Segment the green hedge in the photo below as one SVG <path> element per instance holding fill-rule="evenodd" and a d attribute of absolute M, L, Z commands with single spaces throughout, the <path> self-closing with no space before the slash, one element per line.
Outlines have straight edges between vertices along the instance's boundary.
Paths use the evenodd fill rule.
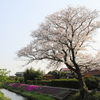
<path fill-rule="evenodd" d="M 52 86 L 59 87 L 71 88 L 78 89 L 79 87 L 79 83 L 77 79 L 54 79 L 56 80 L 52 80 L 51 83 Z"/>
<path fill-rule="evenodd" d="M 28 79 L 27 84 L 42 85 L 45 86 L 49 86 L 60 87 L 71 88 L 78 89 L 79 87 L 79 83 L 77 79 L 54 79 L 52 80 L 44 80 L 40 81 L 36 80 L 38 81 L 34 80 L 36 81 L 29 80 Z"/>
<path fill-rule="evenodd" d="M 41 80 L 43 81 L 37 80 L 32 81 L 34 80 L 28 80 L 27 83 L 28 84 L 40 85 L 47 86 L 61 87 L 70 88 L 78 89 L 79 87 L 79 83 L 77 79 L 55 79 L 51 80 Z M 100 90 L 100 78 L 99 78 L 95 76 L 90 76 L 88 77 L 84 77 L 85 82 L 87 87 L 88 87 L 89 90 L 96 89 Z"/>
<path fill-rule="evenodd" d="M 49 80 L 41 80 L 43 81 L 35 80 L 28 80 L 27 79 L 26 84 L 30 84 L 39 85 L 43 85 L 46 86 L 44 85 L 49 86 L 51 85 L 51 81 Z"/>
<path fill-rule="evenodd" d="M 39 81 L 38 80 L 37 85 L 49 86 L 52 86 L 51 81 L 52 80 L 41 80 L 43 81 Z"/>

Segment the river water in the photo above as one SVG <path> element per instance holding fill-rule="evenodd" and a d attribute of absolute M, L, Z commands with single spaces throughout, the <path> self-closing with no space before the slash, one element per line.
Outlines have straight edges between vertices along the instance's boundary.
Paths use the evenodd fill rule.
<path fill-rule="evenodd" d="M 5 96 L 6 97 L 11 98 L 13 100 L 29 100 L 27 98 L 23 97 L 20 95 L 10 91 L 6 89 L 0 89 L 0 90 Z"/>

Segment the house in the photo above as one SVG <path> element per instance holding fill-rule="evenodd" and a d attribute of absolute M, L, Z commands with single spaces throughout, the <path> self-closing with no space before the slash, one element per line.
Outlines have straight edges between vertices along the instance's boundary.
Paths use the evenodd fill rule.
<path fill-rule="evenodd" d="M 83 73 L 83 76 L 89 76 L 93 75 L 96 76 L 100 76 L 100 69 L 93 69 L 95 70 L 90 70 Z"/>
<path fill-rule="evenodd" d="M 62 72 L 66 72 L 66 77 L 62 77 L 60 78 L 66 78 L 67 77 L 68 78 L 73 78 L 74 77 L 72 73 L 69 68 L 61 68 L 60 71 Z"/>
<path fill-rule="evenodd" d="M 69 72 L 71 71 L 67 68 L 61 68 L 60 71 L 63 72 Z"/>
<path fill-rule="evenodd" d="M 16 72 L 15 75 L 19 77 L 23 77 L 23 72 Z"/>
<path fill-rule="evenodd" d="M 51 74 L 46 74 L 42 76 L 44 77 L 42 78 L 46 78 L 44 79 L 47 80 L 55 79 L 55 76 Z"/>

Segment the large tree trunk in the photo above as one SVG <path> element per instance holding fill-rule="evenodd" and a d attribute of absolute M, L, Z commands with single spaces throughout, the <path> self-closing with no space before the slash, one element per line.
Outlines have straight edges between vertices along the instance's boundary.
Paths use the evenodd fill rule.
<path fill-rule="evenodd" d="M 80 86 L 79 90 L 80 92 L 80 100 L 84 100 L 86 98 L 88 91 L 88 90 L 84 81 L 82 77 L 82 73 L 81 75 L 80 71 L 77 71 L 78 78 Z"/>
<path fill-rule="evenodd" d="M 76 69 L 74 69 L 69 65 L 66 63 L 66 66 L 71 70 L 72 70 L 77 74 L 79 83 L 80 87 L 79 85 L 80 89 L 79 87 L 80 95 L 80 99 L 78 100 L 84 100 L 85 97 L 86 99 L 88 92 L 88 90 L 85 83 L 83 77 L 82 79 L 82 75 L 78 65 L 77 65 L 75 61 L 74 64 L 76 67 Z"/>

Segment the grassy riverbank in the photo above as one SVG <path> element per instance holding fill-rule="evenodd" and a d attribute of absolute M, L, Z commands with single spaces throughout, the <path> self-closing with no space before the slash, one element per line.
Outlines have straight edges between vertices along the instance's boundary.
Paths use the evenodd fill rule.
<path fill-rule="evenodd" d="M 12 100 L 9 98 L 5 97 L 3 93 L 1 91 L 0 94 L 0 100 Z"/>
<path fill-rule="evenodd" d="M 30 100 L 57 100 L 53 98 L 44 94 L 37 93 L 33 92 L 30 92 L 18 89 L 15 89 L 12 87 L 4 85 L 3 87 L 9 90 L 19 94 L 29 99 Z M 95 90 L 96 91 L 91 91 L 88 93 L 87 94 L 88 96 L 83 100 L 98 100 L 98 99 L 100 96 L 100 92 Z M 66 99 L 69 100 L 79 100 L 79 93 L 75 93 L 77 94 L 72 95 L 68 98 Z M 0 99 L 1 100 L 6 100 L 4 99 Z M 9 100 L 8 98 L 7 100 Z M 65 100 L 65 99 L 64 98 L 64 100 Z"/>
<path fill-rule="evenodd" d="M 49 96 L 41 94 L 30 92 L 28 92 L 17 90 L 11 87 L 6 86 L 2 86 L 5 88 L 9 90 L 19 94 L 29 99 L 30 100 L 55 100 L 55 99 Z M 0 100 L 1 100 L 1 99 L 0 98 Z"/>

